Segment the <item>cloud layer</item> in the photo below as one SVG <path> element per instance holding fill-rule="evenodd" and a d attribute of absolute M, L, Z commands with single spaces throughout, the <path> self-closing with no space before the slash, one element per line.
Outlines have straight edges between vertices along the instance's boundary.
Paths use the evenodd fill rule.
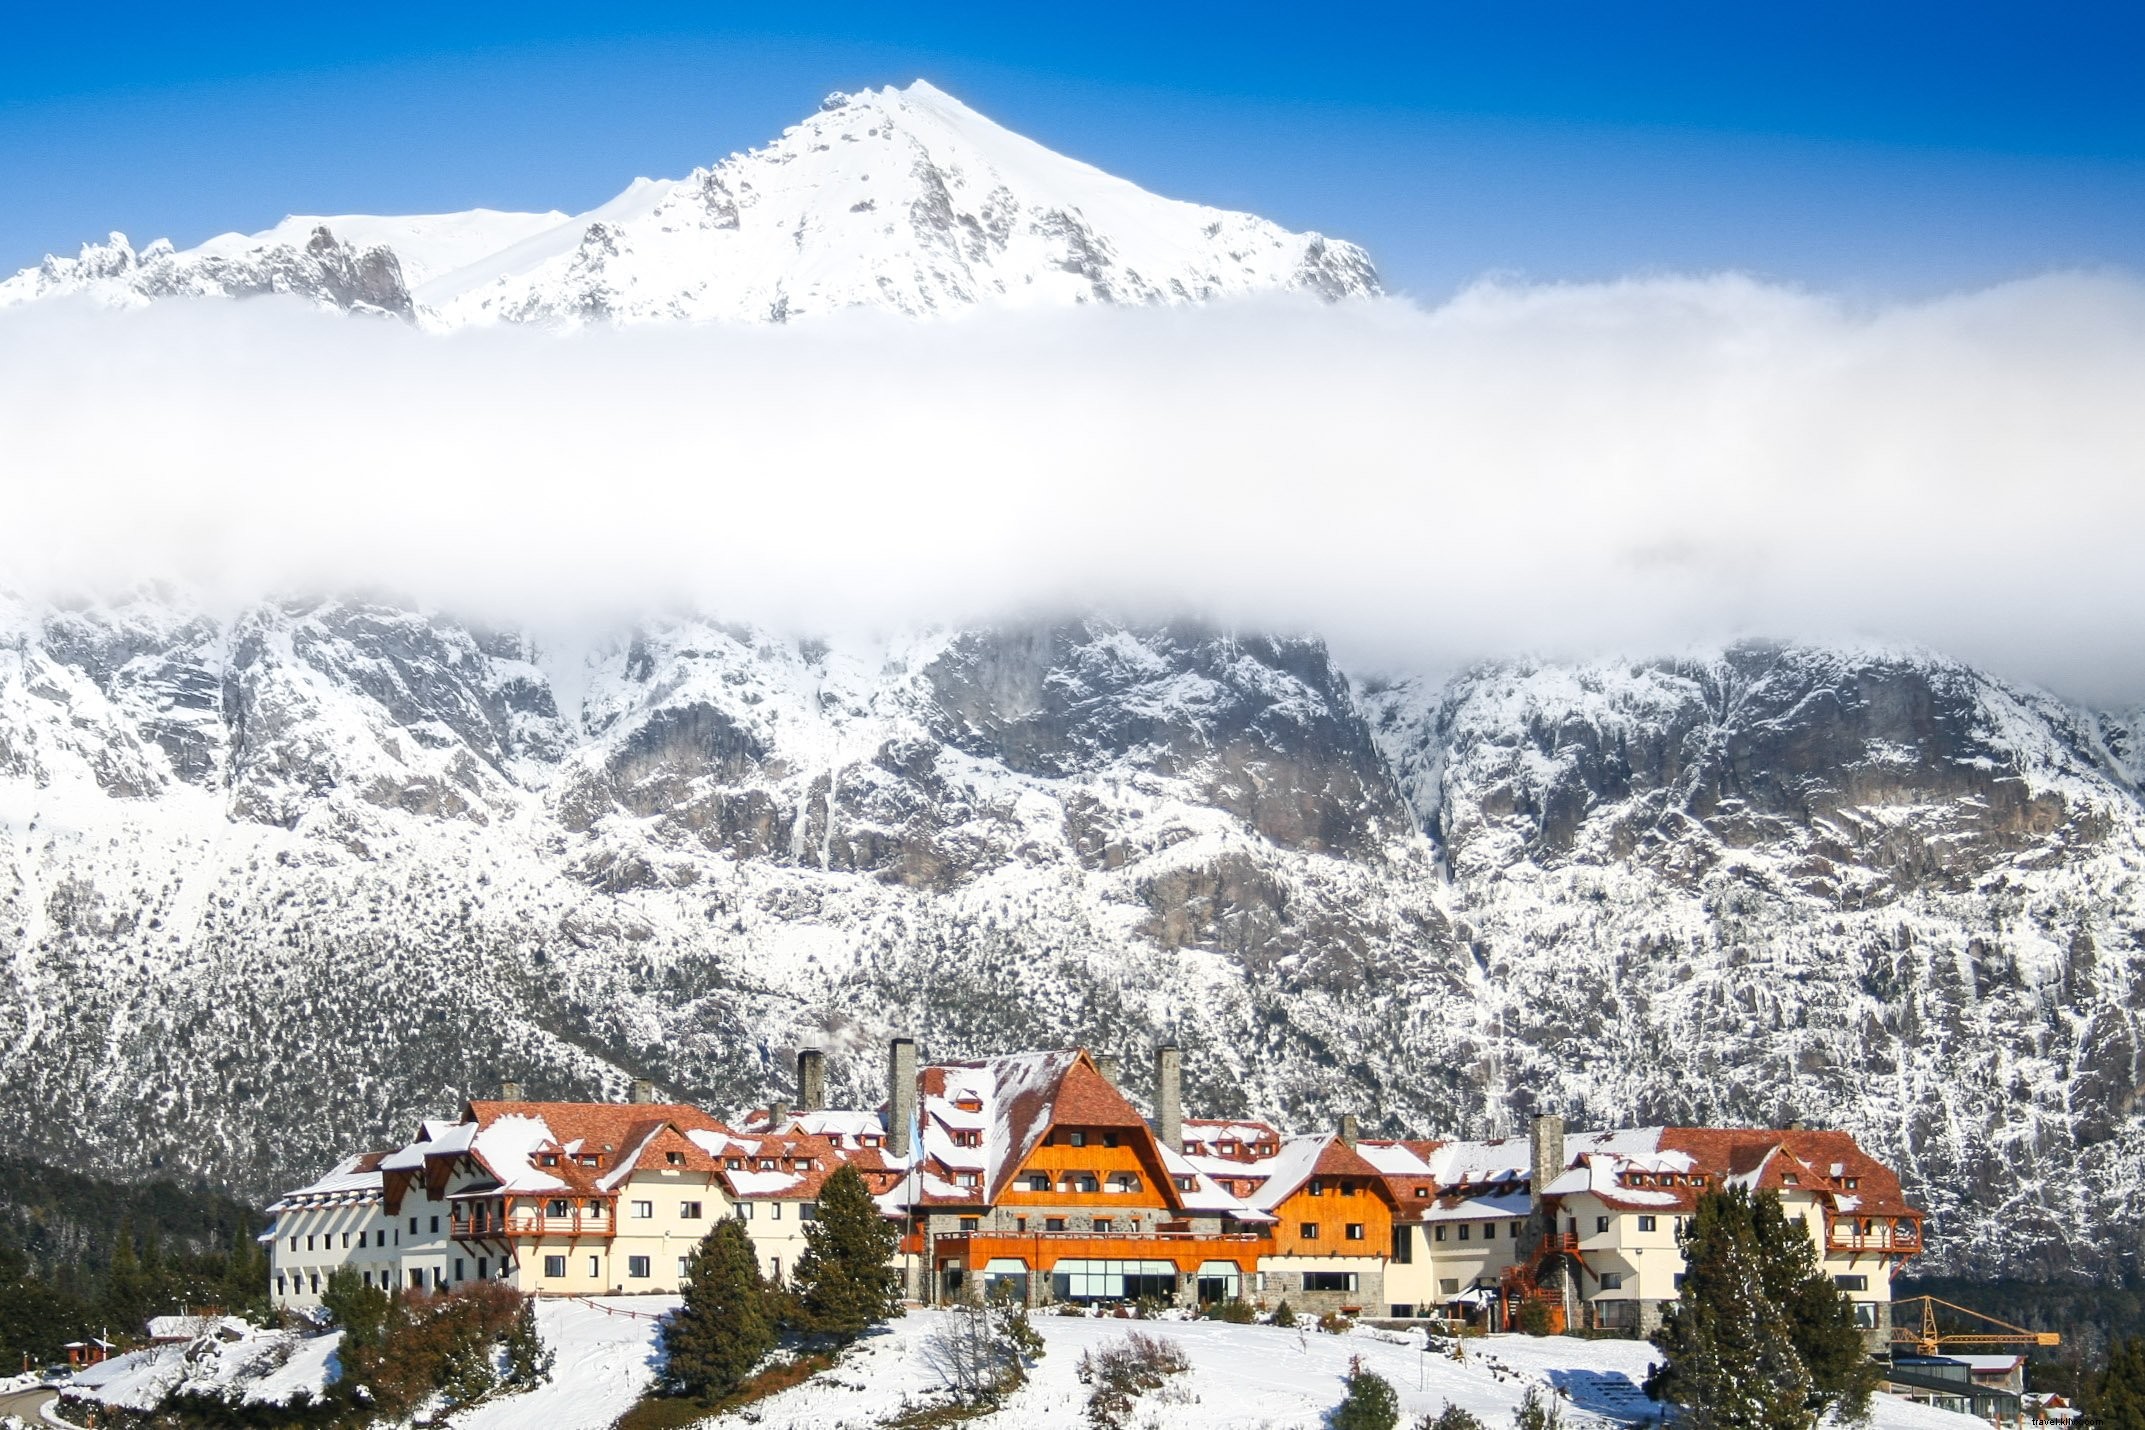
<path fill-rule="evenodd" d="M 35 596 L 177 578 L 231 602 L 279 589 L 385 586 L 490 619 L 600 620 L 667 601 L 799 628 L 884 627 L 1072 604 L 1322 632 L 1359 667 L 1436 670 L 1485 654 L 1647 652 L 1742 634 L 1913 639 L 2092 700 L 2145 697 L 2145 283 L 2116 275 L 2051 277 L 1923 303 L 1866 309 L 1733 277 L 1554 287 L 1481 286 L 1434 310 L 1395 302 L 1334 308 L 1274 302 L 1205 309 L 984 316 L 921 325 L 867 314 L 789 327 L 429 334 L 262 303 L 169 304 L 128 314 L 49 304 L 0 313 L 0 584 Z"/>

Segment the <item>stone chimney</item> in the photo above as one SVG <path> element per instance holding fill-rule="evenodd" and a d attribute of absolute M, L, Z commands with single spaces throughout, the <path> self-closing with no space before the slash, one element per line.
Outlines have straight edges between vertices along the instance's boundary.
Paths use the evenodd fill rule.
<path fill-rule="evenodd" d="M 825 1054 L 817 1049 L 803 1049 L 797 1053 L 797 1087 L 799 1108 L 804 1111 L 820 1111 L 825 1109 Z"/>
<path fill-rule="evenodd" d="M 1788 1121 L 1786 1130 L 1796 1132 L 1808 1131 L 1808 1125 L 1803 1118 L 1795 1118 Z"/>
<path fill-rule="evenodd" d="M 634 1079 L 631 1086 L 630 1102 L 641 1105 L 652 1104 L 655 1100 L 654 1084 L 649 1079 Z"/>
<path fill-rule="evenodd" d="M 911 1150 L 911 1125 L 917 1110 L 917 1050 L 913 1039 L 897 1038 L 890 1044 L 888 1070 L 888 1102 L 887 1149 L 894 1156 L 907 1157 Z"/>
<path fill-rule="evenodd" d="M 1357 1115 L 1353 1113 L 1343 1113 L 1339 1119 L 1338 1138 L 1343 1145 L 1352 1149 L 1356 1146 L 1359 1138 L 1359 1127 Z"/>
<path fill-rule="evenodd" d="M 1160 1140 L 1172 1150 L 1181 1153 L 1183 1148 L 1181 1069 L 1181 1050 L 1172 1043 L 1158 1049 L 1156 1055 L 1156 1131 Z"/>
<path fill-rule="evenodd" d="M 1533 1118 L 1530 1129 L 1531 1170 L 1530 1203 L 1536 1219 L 1547 1230 L 1547 1224 L 1543 1220 L 1543 1198 L 1546 1188 L 1566 1169 L 1565 1154 L 1565 1120 L 1556 1114 L 1539 1113 Z"/>
<path fill-rule="evenodd" d="M 770 1106 L 770 1132 L 781 1132 L 791 1116 L 791 1105 L 787 1099 L 774 1099 Z"/>
<path fill-rule="evenodd" d="M 499 1090 L 499 1100 L 506 1102 L 518 1102 L 524 1100 L 523 1087 L 520 1081 L 508 1079 L 501 1082 Z"/>
<path fill-rule="evenodd" d="M 1113 1054 L 1101 1054 L 1095 1056 L 1094 1060 L 1097 1070 L 1105 1081 L 1114 1088 L 1120 1086 L 1122 1066 L 1120 1058 Z"/>

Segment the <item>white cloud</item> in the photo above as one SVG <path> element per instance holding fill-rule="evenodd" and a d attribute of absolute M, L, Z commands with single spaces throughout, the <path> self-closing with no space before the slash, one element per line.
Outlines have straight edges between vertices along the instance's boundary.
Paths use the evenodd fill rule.
<path fill-rule="evenodd" d="M 236 601 L 272 589 L 382 584 L 481 615 L 553 622 L 686 599 L 724 615 L 811 627 L 972 618 L 1043 604 L 1196 611 L 1227 621 L 1321 631 L 1358 664 L 1432 669 L 1511 650 L 1644 652 L 1741 633 L 1909 638 L 2095 699 L 2145 696 L 2145 284 L 2124 276 L 2056 276 L 1928 302 L 1867 309 L 1735 278 L 1472 289 L 1444 307 L 1247 304 L 1214 309 L 984 316 L 920 325 L 867 314 L 789 327 L 429 334 L 265 304 L 171 304 L 127 314 L 45 304 L 0 314 L 0 581 L 36 593 L 172 576 Z"/>

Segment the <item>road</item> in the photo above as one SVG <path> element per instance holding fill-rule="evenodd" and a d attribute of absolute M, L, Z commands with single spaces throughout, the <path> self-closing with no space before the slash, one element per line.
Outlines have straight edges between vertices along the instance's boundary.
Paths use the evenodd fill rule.
<path fill-rule="evenodd" d="M 42 1406 L 55 1400 L 57 1394 L 50 1389 L 38 1388 L 6 1395 L 0 1395 L 0 1416 L 14 1415 L 33 1425 L 41 1424 L 40 1411 Z"/>

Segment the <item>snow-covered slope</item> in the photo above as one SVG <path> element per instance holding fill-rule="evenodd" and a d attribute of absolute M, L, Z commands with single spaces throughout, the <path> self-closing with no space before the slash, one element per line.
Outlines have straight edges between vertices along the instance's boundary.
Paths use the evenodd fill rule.
<path fill-rule="evenodd" d="M 444 328 L 496 322 L 778 321 L 858 306 L 921 315 L 985 306 L 1188 303 L 1294 289 L 1332 299 L 1378 292 L 1376 272 L 1361 249 L 1244 214 L 1161 198 L 1009 132 L 920 80 L 908 87 L 830 96 L 821 110 L 764 148 L 733 156 L 676 181 L 639 179 L 611 201 L 580 215 L 472 212 L 406 217 L 295 217 L 255 236 L 224 235 L 183 253 L 160 241 L 137 255 L 121 235 L 0 282 L 0 305 L 79 292 L 126 304 L 164 297 L 291 292 L 331 307 L 395 311 Z M 375 278 L 368 288 L 311 273 L 331 250 Z"/>
<path fill-rule="evenodd" d="M 842 1100 L 877 1101 L 884 1037 L 910 1031 L 937 1057 L 1079 1043 L 1123 1054 L 1135 1089 L 1159 1040 L 1187 1047 L 1188 1103 L 1213 1115 L 1264 1114 L 1309 1131 L 1348 1109 L 1379 1131 L 1485 1135 L 1547 1103 L 1582 1127 L 1801 1118 L 1850 1128 L 1936 1213 L 1932 1265 L 1984 1273 L 2125 1265 L 2145 1202 L 2145 814 L 2103 719 L 1924 652 L 1757 644 L 1656 662 L 1491 665 L 1447 682 L 1352 689 L 1317 642 L 1083 620 L 822 644 L 696 618 L 664 618 L 582 651 L 370 601 L 285 601 L 220 619 L 157 593 L 105 607 L 0 607 L 0 1130 L 27 1154 L 133 1176 L 152 1165 L 259 1194 L 512 1074 L 541 1094 L 590 1093 L 647 1074 L 680 1095 L 734 1108 L 783 1088 L 795 1046 L 826 1045 Z"/>

